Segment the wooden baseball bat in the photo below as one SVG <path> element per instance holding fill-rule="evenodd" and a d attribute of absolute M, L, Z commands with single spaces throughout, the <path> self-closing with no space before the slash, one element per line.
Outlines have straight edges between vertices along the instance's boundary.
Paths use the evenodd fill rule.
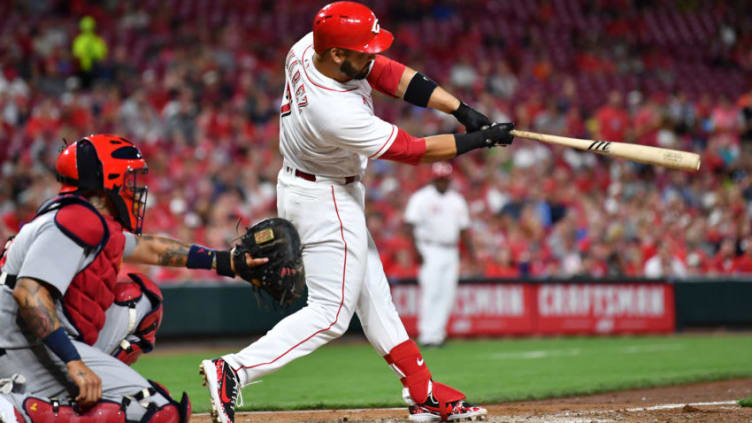
<path fill-rule="evenodd" d="M 535 140 L 548 143 L 571 147 L 613 157 L 622 158 L 644 163 L 662 166 L 670 168 L 695 172 L 699 170 L 701 163 L 700 156 L 695 153 L 622 142 L 616 142 L 580 139 L 525 131 L 515 129 L 510 132 L 516 137 Z"/>

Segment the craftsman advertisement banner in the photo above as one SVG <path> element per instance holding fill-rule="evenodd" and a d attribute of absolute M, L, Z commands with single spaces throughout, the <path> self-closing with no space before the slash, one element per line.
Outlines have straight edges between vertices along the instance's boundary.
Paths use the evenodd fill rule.
<path fill-rule="evenodd" d="M 505 283 L 501 284 L 461 284 L 458 288 L 455 303 L 447 328 L 448 335 L 455 336 L 515 335 L 536 334 L 599 334 L 622 333 L 670 333 L 675 327 L 674 292 L 671 283 L 646 283 L 603 284 L 575 283 L 528 284 Z M 420 288 L 416 285 L 394 285 L 392 289 L 393 300 L 410 336 L 417 335 L 417 325 L 420 303 Z"/>
<path fill-rule="evenodd" d="M 482 335 L 525 334 L 534 332 L 535 285 L 523 284 L 465 284 L 458 287 L 455 305 L 449 320 L 447 332 L 450 336 L 455 335 L 463 336 Z M 420 303 L 420 288 L 416 285 L 399 285 L 392 288 L 393 300 L 409 334 L 413 337 L 417 332 L 417 320 Z"/>

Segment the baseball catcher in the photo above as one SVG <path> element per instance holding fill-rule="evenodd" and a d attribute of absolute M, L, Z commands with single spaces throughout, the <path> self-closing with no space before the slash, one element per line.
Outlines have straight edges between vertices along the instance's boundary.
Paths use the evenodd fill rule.
<path fill-rule="evenodd" d="M 116 283 L 121 262 L 194 268 L 227 269 L 225 273 L 234 272 L 234 263 L 242 261 L 248 269 L 269 261 L 241 255 L 235 262 L 230 260 L 231 250 L 218 251 L 159 236 L 141 235 L 148 191 L 145 180 L 149 168 L 140 151 L 130 140 L 115 135 L 97 134 L 83 138 L 66 147 L 57 158 L 56 171 L 62 186 L 58 195 L 43 204 L 32 221 L 24 225 L 0 256 L 0 354 L 0 410 L 4 423 L 74 421 L 80 423 L 98 422 L 183 423 L 190 419 L 191 407 L 187 394 L 177 402 L 164 387 L 143 377 L 127 365 L 152 348 L 161 317 L 161 294 L 156 286 L 142 275 L 132 274 L 130 283 Z M 127 320 L 127 326 L 116 316 L 119 309 Z"/>

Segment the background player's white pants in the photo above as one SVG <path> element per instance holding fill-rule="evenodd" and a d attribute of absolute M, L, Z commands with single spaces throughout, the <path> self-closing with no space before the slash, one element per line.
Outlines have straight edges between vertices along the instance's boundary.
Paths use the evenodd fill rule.
<path fill-rule="evenodd" d="M 291 221 L 296 227 L 301 236 L 308 294 L 307 306 L 282 320 L 264 336 L 238 353 L 225 356 L 225 360 L 238 372 L 241 385 L 246 385 L 254 379 L 278 369 L 293 360 L 310 353 L 320 346 L 340 336 L 347 330 L 353 313 L 357 312 L 367 338 L 381 356 L 385 355 L 395 346 L 407 340 L 408 336 L 393 304 L 388 284 L 377 250 L 367 230 L 364 209 L 364 186 L 359 181 L 345 185 L 335 182 L 312 182 L 294 176 L 284 168 L 279 173 L 277 188 L 278 215 Z"/>
<path fill-rule="evenodd" d="M 459 272 L 459 254 L 457 248 L 428 244 L 420 244 L 420 251 L 424 261 L 419 271 L 418 280 L 421 290 L 421 298 L 418 321 L 419 342 L 425 344 L 439 344 L 443 342 L 446 336 L 446 326 L 455 301 Z"/>

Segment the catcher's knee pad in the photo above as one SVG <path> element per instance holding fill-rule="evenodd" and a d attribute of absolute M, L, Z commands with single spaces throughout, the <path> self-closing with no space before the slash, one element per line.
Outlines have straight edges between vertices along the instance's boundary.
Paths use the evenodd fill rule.
<path fill-rule="evenodd" d="M 408 340 L 396 346 L 384 357 L 387 362 L 401 378 L 402 385 L 408 389 L 411 399 L 416 403 L 421 404 L 427 400 L 430 389 L 431 374 L 417 346 L 413 340 Z"/>
<path fill-rule="evenodd" d="M 68 405 L 60 405 L 58 401 L 33 397 L 29 397 L 23 401 L 24 412 L 28 415 L 32 423 L 126 423 L 126 414 L 122 405 L 111 401 L 102 400 L 89 409 L 84 412 L 80 412 L 72 406 Z"/>
<path fill-rule="evenodd" d="M 118 282 L 115 286 L 115 300 L 116 304 L 130 307 L 130 318 L 128 332 L 129 336 L 122 340 L 119 346 L 111 353 L 114 357 L 129 365 L 133 364 L 139 358 L 142 353 L 148 353 L 154 348 L 156 340 L 156 333 L 160 326 L 163 318 L 163 296 L 159 287 L 145 275 L 138 273 L 129 273 L 128 275 L 133 282 Z M 144 294 L 151 303 L 153 309 L 139 321 L 137 321 L 135 305 Z"/>

